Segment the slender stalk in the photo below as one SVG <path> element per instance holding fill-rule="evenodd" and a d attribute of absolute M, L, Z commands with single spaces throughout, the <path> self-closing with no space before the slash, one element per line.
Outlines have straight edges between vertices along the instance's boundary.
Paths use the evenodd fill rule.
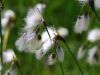
<path fill-rule="evenodd" d="M 98 16 L 96 11 L 93 11 L 95 15 L 99 22 L 100 22 L 100 20 L 99 16 Z"/>
<path fill-rule="evenodd" d="M 94 6 L 94 0 L 89 0 L 89 5 L 91 9 L 95 15 L 99 22 L 100 22 L 100 20 L 99 16 L 98 16 Z"/>
<path fill-rule="evenodd" d="M 42 15 L 41 15 L 42 17 L 43 24 L 49 36 L 50 40 L 51 40 L 51 39 L 47 26 L 48 25 L 45 21 Z M 38 8 L 37 9 L 40 14 L 41 14 L 40 12 Z"/>
<path fill-rule="evenodd" d="M 21 68 L 20 67 L 19 62 L 16 60 L 14 60 L 11 64 L 10 70 L 13 70 L 17 65 L 17 67 L 21 73 L 21 75 L 23 75 L 22 72 Z"/>
<path fill-rule="evenodd" d="M 0 62 L 1 61 L 2 68 L 1 73 L 1 75 L 3 75 L 3 56 L 2 52 L 3 54 L 2 43 L 2 38 L 3 40 L 2 36 L 2 32 L 1 21 L 0 22 L 0 37 L 1 39 L 0 38 L 1 42 L 0 46 L 1 44 L 0 48 L 1 58 Z M 0 14 L 3 10 L 4 2 L 4 0 L 1 0 L 0 3 L 1 7 L 0 5 Z M 1 14 L 0 16 L 1 18 Z"/>
<path fill-rule="evenodd" d="M 51 41 L 51 36 L 50 35 L 47 27 L 47 23 L 44 21 L 43 20 L 44 27 L 45 27 L 50 39 Z"/>
<path fill-rule="evenodd" d="M 85 2 L 81 8 L 79 15 L 80 17 L 82 13 L 84 8 L 86 5 L 86 4 Z"/>
<path fill-rule="evenodd" d="M 47 23 L 45 21 L 43 21 L 44 26 L 46 28 L 47 33 L 48 33 L 49 37 L 52 42 L 50 34 L 49 34 L 48 28 L 47 28 Z M 62 64 L 58 61 L 62 72 L 62 75 L 64 75 L 63 67 L 62 67 Z M 58 47 L 56 46 L 56 41 L 55 41 L 55 46 L 56 46 L 55 48 Z M 57 55 L 57 60 L 58 60 L 58 55 Z M 58 53 L 55 51 L 56 54 Z M 56 50 L 56 49 L 55 49 Z"/>
<path fill-rule="evenodd" d="M 2 54 L 3 53 L 3 49 L 2 49 L 2 28 L 0 24 L 0 37 L 1 39 L 0 40 L 1 40 L 1 44 L 0 45 L 1 45 L 0 47 L 1 59 L 0 61 L 1 61 L 1 65 L 3 66 L 3 54 Z M 2 68 L 1 75 L 3 75 L 3 68 Z M 1 23 L 0 23 L 1 24 Z"/>
<path fill-rule="evenodd" d="M 0 27 L 1 29 L 0 28 L 1 32 L 0 30 L 1 43 L 1 65 L 3 66 L 3 54 L 2 54 L 4 50 L 6 50 L 8 38 L 9 36 L 10 28 L 6 28 L 8 29 L 6 30 L 4 35 L 4 39 L 3 40 L 2 33 L 2 27 Z M 2 71 L 1 74 L 3 75 L 3 69 L 2 67 Z M 0 26 L 1 26 L 1 25 L 0 24 Z"/>
<path fill-rule="evenodd" d="M 10 27 L 7 27 L 7 28 L 4 34 L 4 38 L 3 43 L 2 50 L 6 50 L 8 41 L 9 36 L 10 32 Z M 11 65 L 11 69 L 14 65 L 15 64 L 21 72 L 21 75 L 22 75 L 22 71 L 18 61 L 16 57 L 16 60 L 15 58 Z"/>
<path fill-rule="evenodd" d="M 20 65 L 17 59 L 14 63 L 17 67 L 19 70 L 21 74 L 22 75 L 23 75 L 23 73 Z"/>
<path fill-rule="evenodd" d="M 83 45 L 84 47 L 84 49 L 86 49 L 89 43 L 89 41 L 85 41 L 87 42 Z"/>
<path fill-rule="evenodd" d="M 7 46 L 7 44 L 9 36 L 10 31 L 10 27 L 7 27 L 7 28 L 4 34 L 3 44 L 3 48 L 2 46 L 3 50 L 6 50 Z"/>
<path fill-rule="evenodd" d="M 48 30 L 47 25 L 48 25 L 45 21 L 42 15 L 41 14 L 42 18 L 43 24 L 49 36 L 49 37 L 51 41 L 51 37 Z M 40 13 L 39 9 L 37 7 L 38 12 Z"/>
<path fill-rule="evenodd" d="M 1 37 L 1 44 L 0 44 L 1 46 L 0 46 L 1 48 L 0 48 L 0 53 L 1 53 L 1 60 L 0 60 L 1 61 L 1 64 L 3 66 L 2 31 L 0 31 L 0 37 Z M 3 75 L 3 68 L 2 68 L 1 75 Z M 2 28 L 0 27 L 0 30 L 2 30 Z M 0 25 L 1 26 L 1 25 Z"/>
<path fill-rule="evenodd" d="M 57 39 L 62 41 L 66 46 L 67 47 L 69 52 L 75 61 L 82 75 L 84 75 L 84 74 L 78 62 L 78 61 L 73 54 L 70 49 L 68 45 L 64 39 L 62 37 L 58 36 Z M 67 51 L 66 52 L 67 54 Z"/>
<path fill-rule="evenodd" d="M 62 73 L 62 75 L 64 75 L 64 73 L 62 65 L 60 62 L 58 62 L 60 66 Z"/>
<path fill-rule="evenodd" d="M 57 60 L 61 69 L 62 73 L 62 75 L 64 75 L 63 67 L 62 66 L 62 62 L 61 64 L 58 60 L 58 54 L 57 56 Z M 57 51 L 56 48 L 59 46 L 56 39 L 55 43 L 55 52 L 57 55 Z"/>

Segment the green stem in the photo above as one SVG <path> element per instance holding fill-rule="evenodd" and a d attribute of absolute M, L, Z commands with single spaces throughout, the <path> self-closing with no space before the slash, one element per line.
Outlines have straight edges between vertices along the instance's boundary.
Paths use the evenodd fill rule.
<path fill-rule="evenodd" d="M 100 20 L 99 16 L 98 16 L 96 11 L 94 6 L 93 8 L 92 5 L 89 4 L 89 6 L 95 15 L 98 21 L 100 22 Z"/>
<path fill-rule="evenodd" d="M 0 38 L 1 42 L 0 46 L 1 45 L 0 47 L 1 59 L 0 59 L 2 67 L 1 74 L 2 75 L 3 75 L 3 55 L 2 42 L 2 32 L 1 21 L 0 22 L 0 36 L 1 40 Z M 4 0 L 1 0 L 0 3 L 1 5 L 0 10 L 0 14 L 3 10 L 4 2 Z M 1 18 L 1 14 L 0 16 Z"/>
<path fill-rule="evenodd" d="M 17 67 L 19 70 L 21 74 L 22 75 L 23 75 L 23 73 L 20 65 L 18 61 L 18 60 L 14 62 Z"/>
<path fill-rule="evenodd" d="M 61 40 L 66 46 L 67 47 L 69 52 L 75 61 L 82 75 L 84 75 L 84 74 L 78 62 L 78 61 L 73 54 L 70 49 L 68 45 L 64 39 L 62 37 L 58 36 L 57 39 Z M 66 52 L 67 54 L 67 51 Z"/>
<path fill-rule="evenodd" d="M 83 44 L 84 48 L 85 50 L 89 44 L 89 41 L 86 41 L 84 45 Z"/>
<path fill-rule="evenodd" d="M 57 60 L 61 69 L 62 73 L 62 75 L 64 75 L 63 67 L 62 66 L 62 62 L 61 64 L 58 60 L 58 54 L 57 56 Z M 57 51 L 56 48 L 59 46 L 56 39 L 55 43 L 55 52 L 57 55 Z"/>
<path fill-rule="evenodd" d="M 50 35 L 47 27 L 47 23 L 44 21 L 43 20 L 44 27 L 45 27 L 50 39 L 51 41 L 51 36 Z"/>
<path fill-rule="evenodd" d="M 7 27 L 7 28 L 4 34 L 4 37 L 2 49 L 5 50 L 6 50 L 7 46 L 7 44 L 9 36 L 10 31 L 10 27 Z"/>
<path fill-rule="evenodd" d="M 100 19 L 96 12 L 97 11 L 93 11 L 95 15 L 99 22 L 100 22 Z"/>
<path fill-rule="evenodd" d="M 62 75 L 64 75 L 64 73 L 62 65 L 58 60 L 62 73 Z"/>
<path fill-rule="evenodd" d="M 86 6 L 86 2 L 82 7 L 80 11 L 79 15 L 80 17 L 82 13 L 85 6 Z"/>
<path fill-rule="evenodd" d="M 1 45 L 0 47 L 1 59 L 0 60 L 1 61 L 1 65 L 3 66 L 3 49 L 2 49 L 2 28 L 0 24 L 0 38 L 1 38 L 0 40 L 1 40 L 0 46 Z M 1 72 L 1 75 L 3 75 L 3 67 Z M 1 24 L 1 23 L 0 23 Z"/>

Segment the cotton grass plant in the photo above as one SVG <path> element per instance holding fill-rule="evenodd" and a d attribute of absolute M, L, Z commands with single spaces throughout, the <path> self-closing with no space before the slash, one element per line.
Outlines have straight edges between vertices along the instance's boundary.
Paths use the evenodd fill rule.
<path fill-rule="evenodd" d="M 9 31 L 13 29 L 13 27 L 16 27 L 15 23 L 15 19 L 17 21 L 18 19 L 14 11 L 10 10 L 3 11 L 3 17 L 1 17 L 2 35 L 0 44 L 2 48 L 1 55 L 0 68 L 0 72 L 1 72 L 5 75 L 16 75 L 20 74 L 18 73 L 19 71 L 21 75 L 26 74 L 24 70 L 22 65 L 24 61 L 21 60 L 22 57 L 22 60 L 24 56 L 23 55 L 25 52 L 25 55 L 34 55 L 36 60 L 36 61 L 33 62 L 43 62 L 44 66 L 54 67 L 58 62 L 60 68 L 61 74 L 59 75 L 66 75 L 66 72 L 63 65 L 66 61 L 67 60 L 67 62 L 70 61 L 70 60 L 65 59 L 69 57 L 68 54 L 70 54 L 72 58 L 70 59 L 74 61 L 75 61 L 76 64 L 75 64 L 78 68 L 78 75 L 83 75 L 87 74 L 83 71 L 85 70 L 79 65 L 83 65 L 82 64 L 78 62 L 84 61 L 83 63 L 93 66 L 95 65 L 99 65 L 100 63 L 100 50 L 99 52 L 100 46 L 99 47 L 100 37 L 100 33 L 99 35 L 100 30 L 97 26 L 97 29 L 95 26 L 92 30 L 90 27 L 91 27 L 91 16 L 90 12 L 95 14 L 96 17 L 95 17 L 100 23 L 100 19 L 99 16 L 96 11 L 97 10 L 99 10 L 99 3 L 100 1 L 96 0 L 79 0 L 79 2 L 81 9 L 79 13 L 76 17 L 75 19 L 76 19 L 73 25 L 72 32 L 71 31 L 69 27 L 62 26 L 56 27 L 56 24 L 52 24 L 50 25 L 48 21 L 45 18 L 45 9 L 48 9 L 48 5 L 47 5 L 43 3 L 38 3 L 31 8 L 27 11 L 26 17 L 24 17 L 24 26 L 21 31 L 18 31 L 19 37 L 14 41 L 15 45 L 16 46 L 11 48 L 7 47 L 9 42 L 8 42 L 10 38 L 9 37 L 11 32 Z M 70 46 L 70 42 L 68 38 L 70 37 L 71 33 L 75 33 L 75 35 L 83 36 L 85 32 L 85 38 L 84 36 L 85 41 L 78 45 L 81 46 L 78 48 L 77 46 L 76 50 L 77 49 L 76 53 L 78 54 L 74 54 L 72 47 L 72 42 Z M 32 64 L 30 67 L 29 64 L 25 63 L 24 66 L 27 64 L 31 71 L 35 69 L 35 67 L 31 69 L 31 68 Z M 4 67 L 8 64 L 9 65 L 11 65 L 6 68 Z M 33 75 L 33 72 L 29 74 Z M 21 56 L 20 58 L 16 56 Z M 26 59 L 26 61 L 28 61 L 27 57 Z M 76 41 L 77 43 L 78 44 L 78 41 Z M 83 39 L 80 40 L 83 41 Z M 2 43 L 3 40 L 3 44 Z M 77 55 L 77 59 L 76 57 Z"/>
<path fill-rule="evenodd" d="M 32 9 L 30 9 L 26 18 L 25 17 L 26 26 L 24 27 L 25 31 L 25 33 L 23 33 L 23 35 L 16 41 L 16 45 L 19 50 L 22 50 L 26 52 L 35 53 L 36 57 L 36 58 L 40 60 L 47 52 L 50 52 L 48 51 L 53 45 L 54 44 L 55 44 L 54 48 L 56 45 L 57 44 L 59 43 L 56 41 L 61 40 L 65 44 L 71 54 L 78 66 L 81 72 L 82 72 L 82 71 L 76 59 L 72 53 L 66 42 L 66 41 L 62 38 L 68 34 L 68 31 L 66 29 L 58 30 L 58 33 L 54 27 L 52 27 L 48 28 L 47 25 L 47 24 L 44 20 L 41 12 L 42 11 L 44 10 L 42 10 L 40 11 L 38 7 L 36 7 L 37 5 L 33 8 L 33 12 Z M 64 57 L 64 53 L 62 49 L 60 48 L 61 49 L 57 49 L 57 52 L 55 49 L 54 53 L 52 56 L 52 53 L 48 58 L 48 62 L 46 62 L 50 65 L 53 65 L 56 60 L 61 61 L 59 62 L 63 62 Z M 36 33 L 36 27 L 40 25 L 42 23 L 43 23 L 45 27 L 47 32 L 41 35 L 39 35 L 40 37 L 40 39 L 38 39 L 38 33 Z M 54 59 L 53 56 L 53 55 L 54 55 L 55 55 Z M 63 71 L 62 69 L 62 72 L 64 75 Z M 63 34 L 60 33 L 64 32 L 63 33 Z M 62 55 L 59 55 L 60 54 Z"/>
<path fill-rule="evenodd" d="M 14 49 L 7 49 L 8 39 L 9 39 L 10 31 L 14 26 L 14 23 L 16 16 L 14 12 L 15 11 L 9 10 L 7 10 L 3 12 L 3 17 L 2 15 L 1 21 L 2 31 L 1 29 L 2 33 L 2 36 L 1 37 L 5 38 L 1 40 L 3 40 L 3 44 L 0 42 L 1 47 L 2 51 L 0 58 L 1 59 L 3 60 L 0 60 L 1 66 L 1 68 L 0 73 L 1 71 L 3 75 L 5 71 L 3 67 L 5 64 L 10 64 L 9 68 L 10 67 L 11 68 L 15 66 L 13 65 L 18 65 L 17 60 L 17 58 L 13 50 Z M 5 75 L 7 75 L 6 73 Z"/>

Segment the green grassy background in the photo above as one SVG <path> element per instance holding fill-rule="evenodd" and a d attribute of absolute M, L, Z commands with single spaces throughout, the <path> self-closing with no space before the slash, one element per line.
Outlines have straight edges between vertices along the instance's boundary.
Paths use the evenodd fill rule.
<path fill-rule="evenodd" d="M 11 48 L 14 49 L 15 55 L 16 53 L 18 60 L 19 58 L 21 68 L 23 73 L 23 75 L 62 75 L 61 69 L 58 63 L 57 63 L 53 66 L 49 66 L 45 65 L 44 61 L 40 61 L 35 58 L 34 54 L 24 53 L 22 53 L 18 52 L 15 46 L 15 41 L 18 39 L 19 35 L 20 31 L 21 33 L 21 27 L 22 29 L 25 24 L 24 19 L 28 10 L 28 8 L 32 7 L 33 6 L 40 1 L 38 0 L 5 0 L 4 9 L 13 9 L 11 10 L 15 11 L 17 18 L 15 25 L 15 26 L 11 31 L 9 39 L 7 48 Z M 86 40 L 86 36 L 87 32 L 83 33 L 80 37 L 73 32 L 73 28 L 78 15 L 80 12 L 81 7 L 79 3 L 75 0 L 43 0 L 46 4 L 46 8 L 45 10 L 44 17 L 46 21 L 52 24 L 56 27 L 67 27 L 69 30 L 69 34 L 65 41 L 67 41 L 70 48 L 75 56 L 76 57 L 78 49 Z M 65 54 L 65 59 L 62 65 L 63 65 L 63 67 L 65 75 L 80 75 L 79 73 L 79 69 L 78 69 L 76 64 L 72 57 L 70 56 L 69 51 L 66 56 Z M 79 62 L 83 71 L 84 71 L 84 75 L 100 75 L 100 65 L 97 65 L 89 66 L 89 64 L 85 62 L 86 59 L 82 60 L 79 61 Z M 97 27 L 100 27 L 100 23 L 97 20 L 94 14 L 90 10 L 91 22 L 90 27 L 89 29 Z M 62 43 L 64 50 L 67 50 L 65 46 Z M 98 9 L 97 13 L 99 14 L 100 17 L 100 11 Z M 21 75 L 19 69 L 18 71 L 18 75 Z"/>

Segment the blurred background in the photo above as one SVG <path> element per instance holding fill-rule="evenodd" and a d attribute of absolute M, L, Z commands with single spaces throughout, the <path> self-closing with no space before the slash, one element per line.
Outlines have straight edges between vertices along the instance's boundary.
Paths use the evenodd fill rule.
<path fill-rule="evenodd" d="M 5 10 L 10 9 L 14 11 L 16 15 L 16 21 L 14 25 L 15 25 L 13 29 L 11 29 L 10 34 L 8 39 L 7 48 L 8 49 L 13 49 L 19 61 L 23 75 L 62 75 L 61 66 L 60 68 L 59 63 L 54 64 L 53 66 L 49 66 L 44 63 L 44 61 L 36 59 L 34 54 L 22 52 L 22 53 L 18 51 L 16 47 L 15 46 L 15 42 L 20 36 L 21 29 L 23 28 L 25 24 L 24 19 L 27 13 L 29 8 L 34 6 L 38 3 L 42 1 L 43 2 L 46 4 L 46 8 L 43 15 L 45 20 L 49 23 L 53 25 L 57 28 L 62 27 L 68 28 L 69 32 L 69 35 L 65 38 L 68 43 L 69 46 L 72 52 L 77 59 L 77 53 L 80 46 L 86 42 L 87 38 L 87 34 L 90 29 L 96 28 L 100 28 L 100 24 L 97 19 L 93 12 L 89 8 L 90 20 L 90 25 L 88 31 L 84 32 L 81 34 L 76 34 L 74 31 L 74 26 L 78 16 L 79 16 L 81 9 L 82 8 L 80 4 L 77 0 L 4 0 L 4 5 L 3 9 Z M 69 52 L 66 54 L 65 52 L 64 61 L 62 64 L 63 70 L 65 75 L 81 75 L 79 70 L 75 62 L 71 56 Z M 86 57 L 82 58 L 84 59 L 78 60 L 81 67 L 84 73 L 84 75 L 99 75 L 100 73 L 100 64 L 90 65 L 90 64 L 86 62 Z M 17 75 L 21 75 L 20 71 L 17 68 Z M 96 10 L 96 11 L 100 17 L 100 10 Z M 63 49 L 66 50 L 68 49 L 62 44 Z M 4 69 L 6 69 L 8 66 L 9 65 L 4 65 Z M 90 47 L 94 45 L 95 44 L 96 46 L 96 43 L 93 43 Z M 99 40 L 98 42 L 100 42 Z"/>

